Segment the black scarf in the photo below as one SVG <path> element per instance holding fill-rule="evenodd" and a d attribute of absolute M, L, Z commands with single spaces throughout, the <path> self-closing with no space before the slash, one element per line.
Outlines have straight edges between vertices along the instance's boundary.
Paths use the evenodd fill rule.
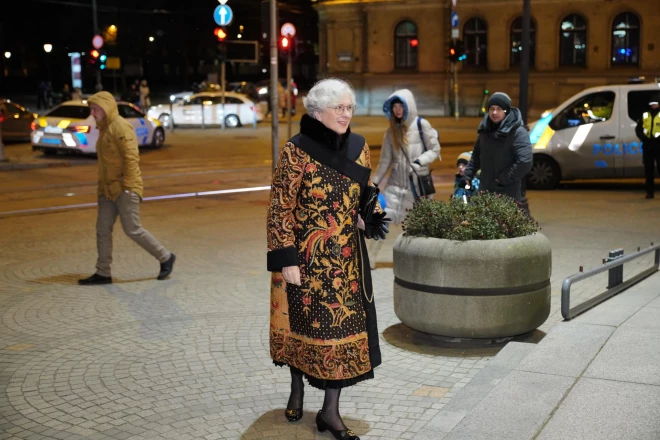
<path fill-rule="evenodd" d="M 302 116 L 300 124 L 301 128 L 300 133 L 308 136 L 320 144 L 334 151 L 346 151 L 348 146 L 348 141 L 351 133 L 350 126 L 344 134 L 340 135 L 328 128 L 321 122 L 306 114 Z"/>

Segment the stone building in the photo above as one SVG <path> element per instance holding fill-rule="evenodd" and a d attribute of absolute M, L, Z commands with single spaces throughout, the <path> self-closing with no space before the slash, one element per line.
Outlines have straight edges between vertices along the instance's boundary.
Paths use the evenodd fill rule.
<path fill-rule="evenodd" d="M 393 90 L 406 87 L 415 93 L 421 113 L 425 115 L 448 115 L 453 97 L 451 65 L 447 57 L 451 35 L 452 0 L 318 0 L 314 2 L 319 15 L 319 58 L 321 75 L 344 77 L 357 88 L 359 113 L 380 114 L 382 103 Z M 580 0 L 531 0 L 532 24 L 529 98 L 530 118 L 537 116 L 544 110 L 555 106 L 584 88 L 607 84 L 626 83 L 630 78 L 644 76 L 647 81 L 655 81 L 660 75 L 660 0 Z M 459 66 L 459 106 L 463 115 L 477 115 L 481 109 L 486 90 L 508 92 L 516 104 L 519 93 L 522 0 L 457 0 L 459 38 L 464 41 L 467 57 Z"/>

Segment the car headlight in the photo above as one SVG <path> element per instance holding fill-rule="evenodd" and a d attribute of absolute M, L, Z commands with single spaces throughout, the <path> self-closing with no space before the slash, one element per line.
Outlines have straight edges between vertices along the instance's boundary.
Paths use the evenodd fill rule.
<path fill-rule="evenodd" d="M 263 95 L 268 93 L 268 89 L 266 87 L 262 87 L 264 88 L 259 89 L 258 93 L 259 95 Z"/>
<path fill-rule="evenodd" d="M 173 102 L 175 101 L 176 97 L 174 95 L 170 95 L 170 101 Z"/>

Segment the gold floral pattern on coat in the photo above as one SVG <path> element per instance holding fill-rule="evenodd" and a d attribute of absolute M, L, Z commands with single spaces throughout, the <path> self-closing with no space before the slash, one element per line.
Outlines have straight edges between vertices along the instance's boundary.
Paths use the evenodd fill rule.
<path fill-rule="evenodd" d="M 281 152 L 281 158 L 274 176 L 268 219 L 268 251 L 294 246 L 297 253 L 301 275 L 301 286 L 287 285 L 280 272 L 273 272 L 271 279 L 271 322 L 270 337 L 271 355 L 273 360 L 291 365 L 314 377 L 321 379 L 337 380 L 354 378 L 371 370 L 366 327 L 366 316 L 362 300 L 364 289 L 361 272 L 359 232 L 357 226 L 357 214 L 360 196 L 360 184 L 315 160 L 291 143 L 287 143 Z M 370 168 L 369 150 L 366 145 L 357 163 Z"/>

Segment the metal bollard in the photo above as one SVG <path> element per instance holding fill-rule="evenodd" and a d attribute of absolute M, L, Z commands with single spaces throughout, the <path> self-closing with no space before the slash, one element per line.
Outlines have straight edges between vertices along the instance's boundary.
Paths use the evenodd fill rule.
<path fill-rule="evenodd" d="M 620 285 L 623 281 L 623 265 L 621 265 L 608 270 L 608 289 Z M 609 252 L 607 262 L 613 261 L 623 257 L 624 253 L 624 249 L 617 249 Z"/>

